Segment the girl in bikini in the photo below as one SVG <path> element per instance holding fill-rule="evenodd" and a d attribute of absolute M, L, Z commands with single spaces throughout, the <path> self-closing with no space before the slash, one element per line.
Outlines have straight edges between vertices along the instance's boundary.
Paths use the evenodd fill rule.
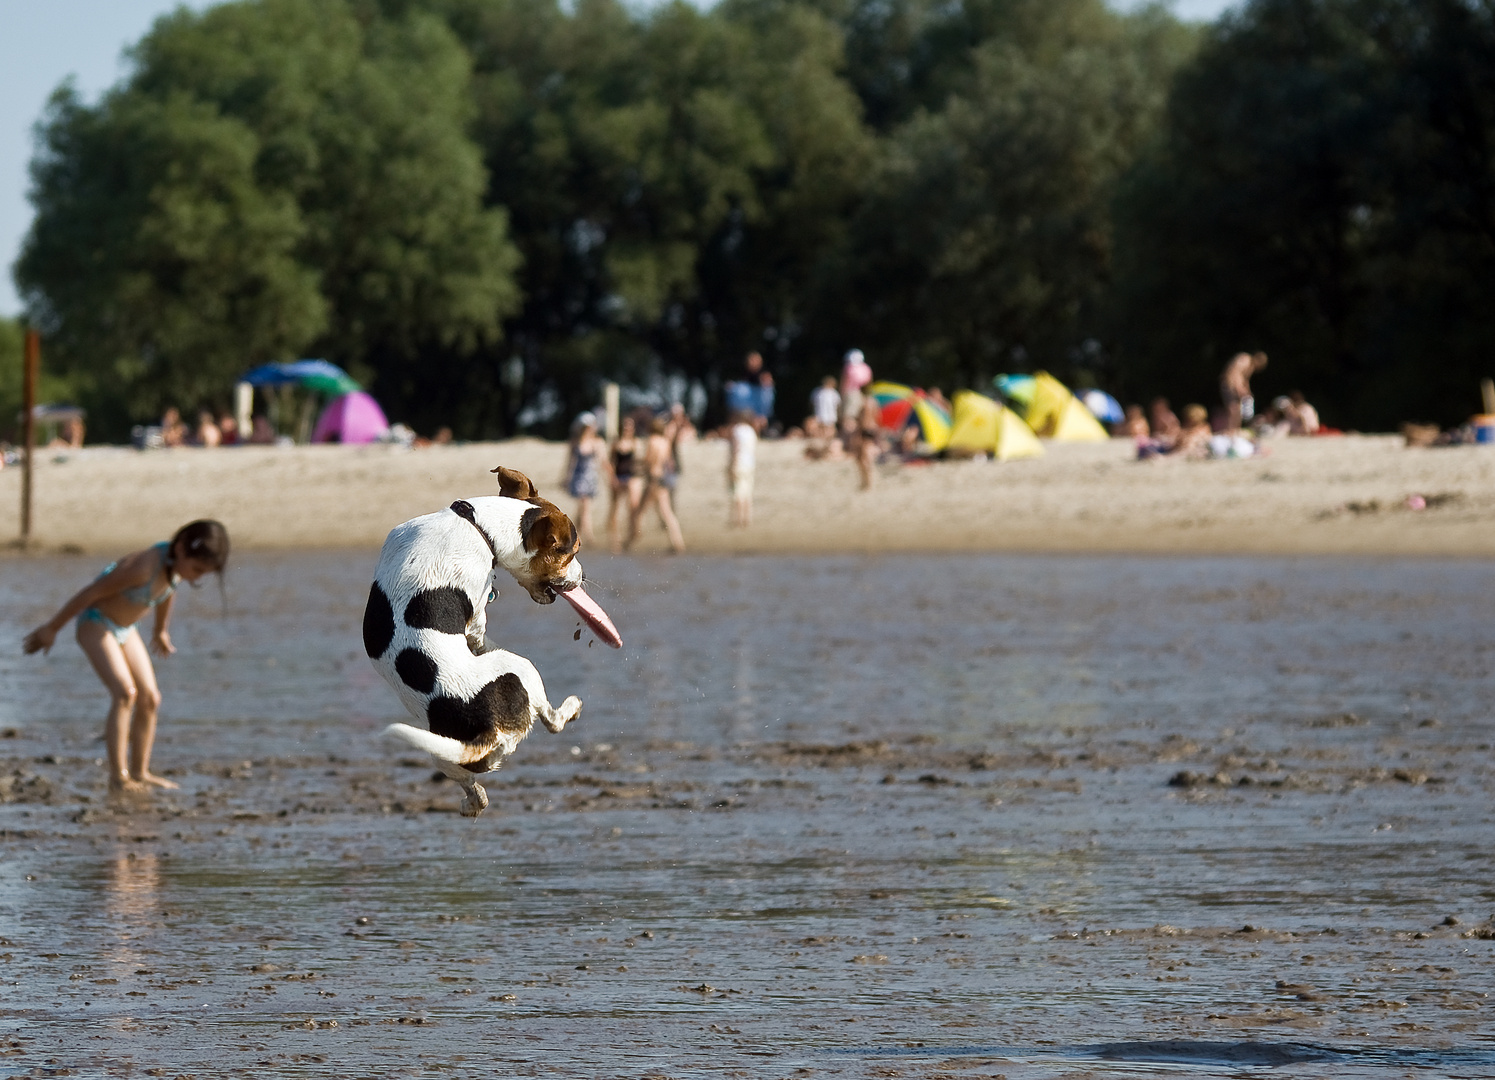
<path fill-rule="evenodd" d="M 151 646 L 163 657 L 174 653 L 168 630 L 175 589 L 182 580 L 194 584 L 209 573 L 222 574 L 230 549 L 225 527 L 213 520 L 198 520 L 181 528 L 171 541 L 158 543 L 108 565 L 96 580 L 72 597 L 51 620 L 29 633 L 22 644 L 26 654 L 49 651 L 62 627 L 76 615 L 76 639 L 112 698 L 105 731 L 111 790 L 142 790 L 149 786 L 176 788 L 177 784 L 149 772 L 160 695 L 150 657 L 135 624 L 149 609 L 155 611 Z"/>
<path fill-rule="evenodd" d="M 609 462 L 611 477 L 611 498 L 607 521 L 607 530 L 611 550 L 616 553 L 622 550 L 619 522 L 619 508 L 625 504 L 630 522 L 642 498 L 644 486 L 643 477 L 635 472 L 635 459 L 638 447 L 635 419 L 631 416 L 622 418 L 619 434 L 612 447 Z"/>

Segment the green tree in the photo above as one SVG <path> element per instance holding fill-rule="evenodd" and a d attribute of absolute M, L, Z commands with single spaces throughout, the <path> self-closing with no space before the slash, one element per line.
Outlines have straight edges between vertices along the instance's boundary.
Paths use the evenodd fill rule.
<path fill-rule="evenodd" d="M 483 207 L 485 171 L 465 128 L 472 117 L 467 54 L 439 19 L 416 12 L 385 19 L 341 0 L 241 0 L 197 14 L 184 10 L 163 18 L 133 51 L 134 73 L 92 109 L 64 92 L 44 121 L 33 193 L 39 214 L 18 273 L 30 306 L 44 317 L 68 363 L 128 389 L 123 399 L 137 416 L 164 403 L 224 398 L 234 375 L 256 362 L 314 352 L 368 375 L 394 414 L 434 424 L 440 409 L 410 389 L 424 369 L 498 338 L 502 320 L 518 303 L 516 250 L 508 239 L 503 210 Z"/>
<path fill-rule="evenodd" d="M 154 415 L 167 402 L 191 403 L 220 397 L 246 364 L 283 357 L 318 333 L 325 316 L 314 272 L 296 263 L 293 250 L 303 231 L 294 204 L 287 196 L 261 190 L 254 178 L 256 140 L 244 125 L 180 94 L 161 100 L 115 92 L 90 109 L 66 86 L 54 96 L 43 122 L 44 144 L 32 166 L 36 217 L 15 275 L 34 319 L 46 334 L 48 362 L 73 379 L 99 427 L 118 437 L 130 418 Z"/>
<path fill-rule="evenodd" d="M 1483 313 L 1495 272 L 1495 8 L 1451 0 L 1259 0 L 1220 23 L 1173 90 L 1165 136 L 1128 179 L 1118 206 L 1119 284 L 1112 299 L 1125 374 L 1135 390 L 1213 397 L 1215 376 L 1228 356 L 1241 348 L 1266 350 L 1273 358 L 1260 387 L 1267 394 L 1298 387 L 1319 403 L 1326 421 L 1382 429 L 1410 416 L 1456 423 L 1478 407 L 1477 380 L 1488 372 L 1495 331 Z"/>
<path fill-rule="evenodd" d="M 823 250 L 838 234 L 871 152 L 855 97 L 839 77 L 840 43 L 836 27 L 807 8 L 790 4 L 733 4 L 708 13 L 678 3 L 636 16 L 612 0 L 585 0 L 568 16 L 543 0 L 450 0 L 429 5 L 445 17 L 474 57 L 478 131 L 492 179 L 489 201 L 509 208 L 516 240 L 524 252 L 524 309 L 508 323 L 508 344 L 492 352 L 489 370 L 523 372 L 523 394 L 508 396 L 510 422 L 521 403 L 545 395 L 565 414 L 593 400 L 601 375 L 643 380 L 664 370 L 709 383 L 770 331 L 800 320 L 809 277 Z"/>
<path fill-rule="evenodd" d="M 886 154 L 856 221 L 844 261 L 828 277 L 827 300 L 838 308 L 835 324 L 869 344 L 880 371 L 928 384 L 978 385 L 1000 369 L 1038 364 L 1063 371 L 1073 346 L 1091 330 L 1094 309 L 1109 283 L 1111 257 L 1110 200 L 1116 183 L 1151 136 L 1162 114 L 1171 75 L 1193 44 L 1191 32 L 1155 8 L 1130 17 L 1115 15 L 1093 0 L 1073 0 L 1050 8 L 1039 27 L 1027 26 L 989 38 L 970 51 L 970 76 L 938 112 L 921 110 L 889 136 Z"/>

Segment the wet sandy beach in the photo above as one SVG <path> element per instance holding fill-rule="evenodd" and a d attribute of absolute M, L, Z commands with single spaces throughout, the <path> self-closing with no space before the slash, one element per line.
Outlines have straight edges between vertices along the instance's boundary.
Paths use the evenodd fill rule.
<path fill-rule="evenodd" d="M 552 696 L 583 696 L 583 716 L 558 737 L 538 730 L 487 784 L 492 808 L 476 822 L 457 817 L 458 791 L 379 729 L 404 714 L 362 654 L 358 631 L 373 551 L 250 553 L 231 569 L 226 611 L 214 587 L 184 594 L 173 628 L 180 654 L 157 665 L 166 699 L 155 765 L 183 788 L 148 799 L 109 800 L 99 765 L 104 694 L 68 636 L 46 659 L 20 657 L 17 641 L 96 569 L 91 557 L 7 560 L 0 582 L 0 848 L 0 1075 L 750 1077 L 1494 1076 L 1495 856 L 1489 565 L 1473 561 L 1013 556 L 587 558 L 593 590 L 624 633 L 622 654 L 572 638 L 577 620 L 507 590 L 490 614 L 493 636 L 537 662 Z"/>

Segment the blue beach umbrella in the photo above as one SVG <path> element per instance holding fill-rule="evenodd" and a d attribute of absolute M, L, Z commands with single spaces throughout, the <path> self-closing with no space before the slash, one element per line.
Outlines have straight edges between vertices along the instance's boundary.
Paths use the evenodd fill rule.
<path fill-rule="evenodd" d="M 1092 414 L 1099 420 L 1106 423 L 1119 423 L 1125 418 L 1124 410 L 1115 398 L 1099 390 L 1091 389 L 1078 395 L 1081 401 Z"/>
<path fill-rule="evenodd" d="M 302 387 L 335 397 L 361 390 L 360 384 L 339 367 L 323 359 L 304 359 L 291 362 L 265 364 L 253 369 L 242 377 L 242 381 L 259 388 L 293 385 Z"/>

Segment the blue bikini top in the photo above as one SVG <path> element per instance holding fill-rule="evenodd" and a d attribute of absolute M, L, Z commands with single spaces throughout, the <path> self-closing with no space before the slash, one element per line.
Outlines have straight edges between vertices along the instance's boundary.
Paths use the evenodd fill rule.
<path fill-rule="evenodd" d="M 119 596 L 132 603 L 153 608 L 174 593 L 177 583 L 172 574 L 168 570 L 167 577 L 167 587 L 160 593 L 153 596 L 151 592 L 151 585 L 154 580 L 154 575 L 144 584 L 120 590 Z M 167 540 L 153 544 L 152 549 L 158 552 L 162 568 L 167 566 L 170 544 Z M 118 565 L 116 560 L 105 567 L 99 576 L 102 578 L 112 572 Z"/>

